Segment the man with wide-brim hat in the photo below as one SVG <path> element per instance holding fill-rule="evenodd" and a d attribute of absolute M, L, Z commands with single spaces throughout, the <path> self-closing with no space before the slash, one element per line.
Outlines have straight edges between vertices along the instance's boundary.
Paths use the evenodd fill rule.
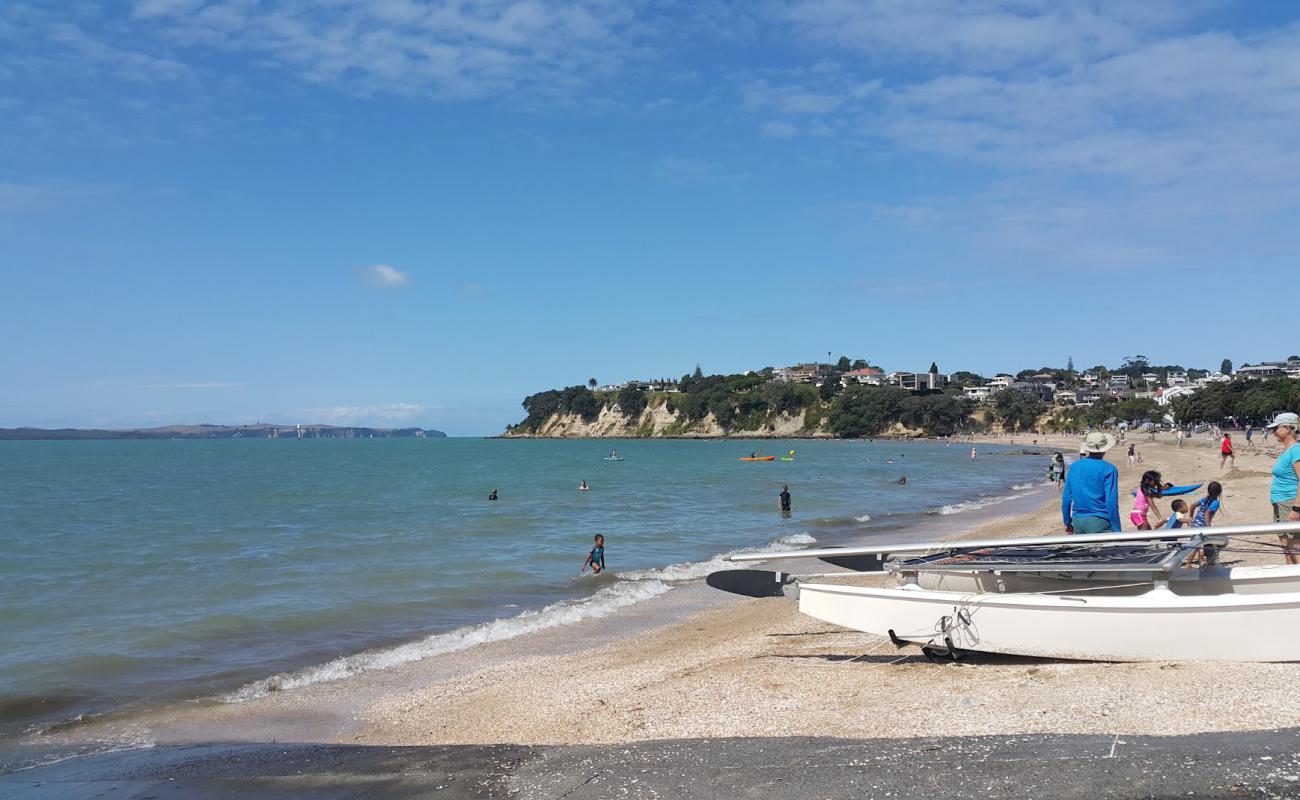
<path fill-rule="evenodd" d="M 1090 533 L 1119 532 L 1121 528 L 1118 501 L 1118 468 L 1104 460 L 1104 454 L 1116 444 L 1115 436 L 1104 432 L 1089 432 L 1082 442 L 1081 454 L 1087 455 L 1071 465 L 1067 474 L 1062 495 L 1062 515 L 1067 533 Z"/>

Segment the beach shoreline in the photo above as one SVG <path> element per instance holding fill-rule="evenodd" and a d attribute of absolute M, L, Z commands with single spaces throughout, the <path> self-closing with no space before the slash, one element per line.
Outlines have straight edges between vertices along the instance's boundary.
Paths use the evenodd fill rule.
<path fill-rule="evenodd" d="M 1281 664 L 1196 663 L 1098 664 L 987 656 L 963 665 L 931 665 L 914 648 L 898 651 L 888 641 L 803 618 L 786 599 L 738 599 L 696 584 L 580 627 L 561 626 L 347 678 L 273 693 L 240 703 L 193 703 L 80 725 L 24 744 L 68 751 L 98 743 L 123 747 L 198 743 L 291 741 L 330 744 L 404 746 L 491 744 L 579 745 L 736 736 L 834 736 L 852 738 L 1042 734 L 1165 735 L 1287 727 L 1300 718 L 1300 702 L 1281 690 L 1291 669 Z M 1211 437 L 1198 437 L 1183 447 L 1133 434 L 1145 463 L 1129 468 L 1119 446 L 1108 457 L 1120 470 L 1123 497 L 1144 469 L 1157 468 L 1175 482 L 1223 481 L 1226 525 L 1265 521 L 1269 458 L 1265 448 L 1241 449 L 1236 468 L 1221 471 Z M 963 526 L 962 536 L 996 537 L 1060 532 L 1059 501 L 1050 493 L 1025 512 L 990 507 L 983 522 Z M 1077 438 L 1026 435 L 1041 448 L 1077 449 Z M 973 442 L 1006 445 L 1009 437 L 975 437 Z"/>

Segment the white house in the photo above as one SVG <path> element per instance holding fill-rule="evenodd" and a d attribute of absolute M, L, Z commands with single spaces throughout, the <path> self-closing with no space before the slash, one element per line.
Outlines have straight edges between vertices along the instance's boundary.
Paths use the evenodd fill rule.
<path fill-rule="evenodd" d="M 841 375 L 841 384 L 846 387 L 851 383 L 855 383 L 879 386 L 884 383 L 885 377 L 881 370 L 873 367 L 869 367 L 861 369 L 852 370 Z"/>
<path fill-rule="evenodd" d="M 1167 406 L 1174 400 L 1180 397 L 1184 397 L 1189 396 L 1195 393 L 1196 389 L 1189 386 L 1178 386 L 1165 389 L 1155 398 L 1157 403 L 1161 406 Z"/>
<path fill-rule="evenodd" d="M 998 374 L 987 383 L 988 387 L 994 392 L 1000 391 L 1009 388 L 1015 382 L 1012 376 L 1005 374 Z"/>
<path fill-rule="evenodd" d="M 991 386 L 967 386 L 963 388 L 963 395 L 968 398 L 981 402 L 987 400 L 993 392 Z"/>
<path fill-rule="evenodd" d="M 1078 402 L 1078 393 L 1072 390 L 1062 390 L 1055 393 L 1055 402 L 1059 405 L 1076 405 Z"/>

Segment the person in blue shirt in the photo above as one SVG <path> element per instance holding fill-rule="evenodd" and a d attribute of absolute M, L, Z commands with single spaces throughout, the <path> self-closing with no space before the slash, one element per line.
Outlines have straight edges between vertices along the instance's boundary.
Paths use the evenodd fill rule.
<path fill-rule="evenodd" d="M 1090 533 L 1119 532 L 1121 527 L 1118 503 L 1118 469 L 1104 460 L 1104 454 L 1116 444 L 1114 437 L 1105 432 L 1092 432 L 1085 437 L 1081 452 L 1087 455 L 1071 465 L 1065 479 L 1061 507 L 1066 533 Z"/>
<path fill-rule="evenodd" d="M 605 569 L 604 548 L 604 535 L 596 534 L 594 538 L 595 545 L 590 552 L 580 574 L 584 573 L 589 566 L 593 573 L 598 575 Z"/>
<path fill-rule="evenodd" d="M 1283 449 L 1272 470 L 1272 480 L 1270 488 L 1270 499 L 1274 522 L 1300 522 L 1300 440 L 1297 435 L 1300 431 L 1300 416 L 1291 412 L 1284 412 L 1277 415 L 1266 428 L 1281 445 Z M 1300 538 L 1293 534 L 1279 534 L 1287 564 L 1300 563 Z"/>

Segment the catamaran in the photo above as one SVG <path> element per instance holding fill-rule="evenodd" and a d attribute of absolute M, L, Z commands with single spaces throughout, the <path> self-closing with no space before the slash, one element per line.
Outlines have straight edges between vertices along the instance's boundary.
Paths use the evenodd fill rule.
<path fill-rule="evenodd" d="M 813 557 L 866 574 L 892 575 L 902 583 L 895 587 L 871 587 L 809 581 L 853 574 L 829 573 L 799 577 L 779 572 L 747 571 L 750 578 L 769 581 L 767 594 L 784 593 L 784 587 L 797 587 L 800 612 L 835 625 L 891 638 L 896 645 L 918 644 L 931 657 L 959 658 L 966 651 L 1092 661 L 1171 661 L 1186 660 L 1288 662 L 1300 659 L 1300 565 L 1246 566 L 1224 562 L 1225 554 L 1268 546 L 1240 537 L 1300 533 L 1300 522 L 1203 528 L 920 543 L 897 542 L 858 547 L 732 555 L 737 562 Z M 737 584 L 738 574 L 711 584 Z"/>

